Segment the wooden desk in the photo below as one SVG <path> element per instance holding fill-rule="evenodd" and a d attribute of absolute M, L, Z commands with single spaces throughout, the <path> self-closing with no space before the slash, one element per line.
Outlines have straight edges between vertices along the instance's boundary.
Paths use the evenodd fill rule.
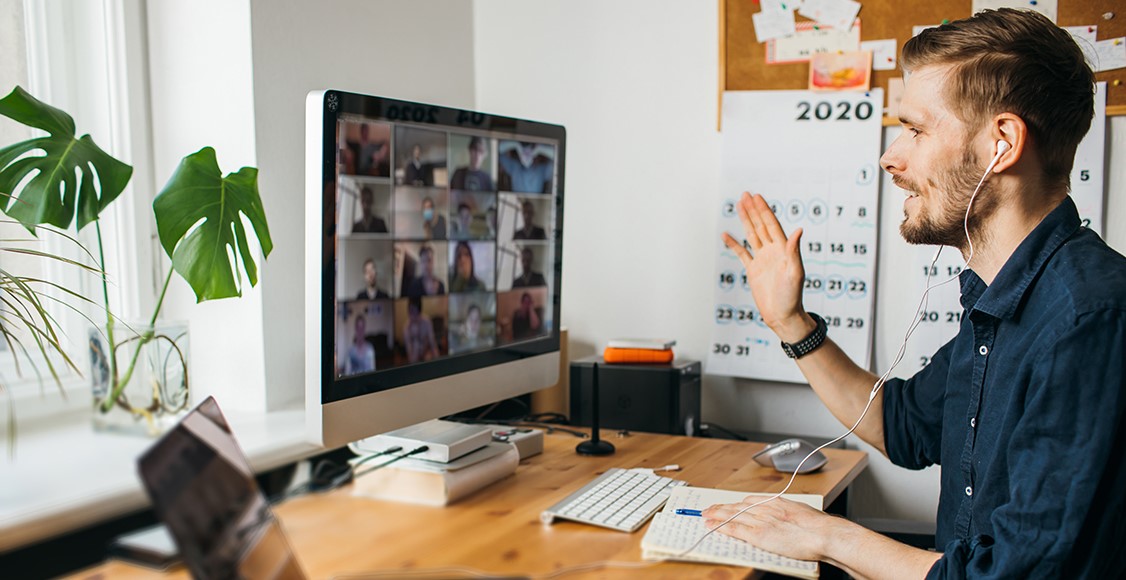
<path fill-rule="evenodd" d="M 523 461 L 514 475 L 444 509 L 353 498 L 348 488 L 321 495 L 298 497 L 275 508 L 305 572 L 312 578 L 381 571 L 380 578 L 395 578 L 394 570 L 466 567 L 500 575 L 539 575 L 570 566 L 604 560 L 640 562 L 640 542 L 646 528 L 628 534 L 562 520 L 544 527 L 538 514 L 610 467 L 659 467 L 675 463 L 684 469 L 671 475 L 696 486 L 759 492 L 780 491 L 789 477 L 758 465 L 750 459 L 764 444 L 726 440 L 647 434 L 610 438 L 618 453 L 605 457 L 581 457 L 573 451 L 579 439 L 569 435 L 547 436 L 544 453 Z M 868 464 L 867 454 L 862 451 L 826 449 L 829 462 L 819 473 L 798 476 L 790 492 L 821 494 L 829 506 Z M 754 574 L 745 568 L 679 563 L 661 563 L 645 569 L 602 569 L 563 576 L 569 578 L 707 578 L 711 580 L 743 578 Z M 154 572 L 115 561 L 75 576 L 79 578 L 138 578 L 155 576 Z M 181 567 L 177 575 L 187 577 Z"/>

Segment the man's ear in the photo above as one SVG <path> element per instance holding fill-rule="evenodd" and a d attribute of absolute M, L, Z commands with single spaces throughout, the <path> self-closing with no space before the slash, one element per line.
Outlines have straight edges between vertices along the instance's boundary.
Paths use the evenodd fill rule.
<path fill-rule="evenodd" d="M 1002 113 L 997 115 L 992 119 L 990 129 L 991 138 L 993 142 L 1003 141 L 1009 145 L 1008 150 L 1002 153 L 993 167 L 993 173 L 1001 173 L 1016 164 L 1024 155 L 1029 144 L 1029 134 L 1027 124 L 1018 116 L 1011 113 Z M 990 155 L 997 156 L 999 147 L 995 147 Z"/>

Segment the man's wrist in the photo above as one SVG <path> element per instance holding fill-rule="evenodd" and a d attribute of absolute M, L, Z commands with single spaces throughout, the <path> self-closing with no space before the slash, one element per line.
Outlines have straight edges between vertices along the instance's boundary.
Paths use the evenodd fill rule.
<path fill-rule="evenodd" d="M 778 324 L 772 329 L 781 341 L 787 343 L 795 343 L 810 335 L 817 327 L 817 322 L 806 312 L 804 311 L 799 314 L 792 316 Z"/>

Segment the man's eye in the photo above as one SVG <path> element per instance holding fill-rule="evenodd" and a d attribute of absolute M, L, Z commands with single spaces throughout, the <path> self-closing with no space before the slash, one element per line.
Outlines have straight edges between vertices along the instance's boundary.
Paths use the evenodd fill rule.
<path fill-rule="evenodd" d="M 921 131 L 915 128 L 909 128 L 908 131 L 910 131 L 912 135 L 913 138 L 918 136 L 921 132 Z"/>

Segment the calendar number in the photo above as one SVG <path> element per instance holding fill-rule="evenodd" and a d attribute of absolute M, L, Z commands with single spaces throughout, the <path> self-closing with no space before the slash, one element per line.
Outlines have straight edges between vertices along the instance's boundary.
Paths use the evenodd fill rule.
<path fill-rule="evenodd" d="M 800 101 L 797 105 L 798 112 L 797 121 L 809 121 L 813 120 L 826 121 L 832 120 L 841 121 L 846 121 L 854 119 L 867 120 L 873 115 L 874 109 L 870 102 L 864 101 L 855 105 L 846 101 L 840 101 L 835 104 L 825 101 L 821 101 L 814 103 L 807 101 Z"/>

